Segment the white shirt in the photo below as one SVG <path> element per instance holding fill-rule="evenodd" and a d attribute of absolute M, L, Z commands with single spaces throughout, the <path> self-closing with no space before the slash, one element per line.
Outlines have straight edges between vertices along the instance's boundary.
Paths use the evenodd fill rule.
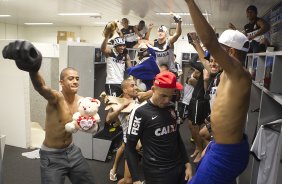
<path fill-rule="evenodd" d="M 194 90 L 194 87 L 192 85 L 185 83 L 183 91 L 183 96 L 182 103 L 188 105 L 189 105 L 190 101 L 192 97 L 192 94 Z"/>
<path fill-rule="evenodd" d="M 277 177 L 280 161 L 280 157 L 278 157 L 278 153 L 280 149 L 279 140 L 280 133 L 265 127 L 262 125 L 259 129 L 255 139 L 251 148 L 251 150 L 256 156 L 260 161 L 258 174 L 257 183 L 258 184 L 275 184 L 277 179 Z"/>
<path fill-rule="evenodd" d="M 126 55 L 120 59 L 117 59 L 117 55 L 118 55 L 113 49 L 113 53 L 111 53 L 109 57 L 106 58 L 106 63 L 107 63 L 106 67 L 107 75 L 106 80 L 106 84 L 121 84 L 121 83 L 124 79 L 125 66 L 126 60 Z"/>

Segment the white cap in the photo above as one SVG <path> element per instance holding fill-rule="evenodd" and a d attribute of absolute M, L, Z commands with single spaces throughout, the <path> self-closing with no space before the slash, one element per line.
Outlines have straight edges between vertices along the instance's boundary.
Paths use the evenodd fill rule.
<path fill-rule="evenodd" d="M 157 31 L 160 32 L 167 32 L 168 29 L 163 25 L 161 25 L 158 29 Z"/>
<path fill-rule="evenodd" d="M 229 47 L 234 48 L 238 50 L 239 50 L 243 51 L 248 52 L 249 48 L 249 41 L 247 37 L 241 32 L 237 30 L 233 30 L 230 29 L 226 30 L 221 34 L 221 35 L 218 40 L 219 42 L 220 43 Z"/>
<path fill-rule="evenodd" d="M 120 45 L 125 45 L 125 40 L 124 39 L 120 37 L 116 37 L 115 39 L 114 37 L 113 44 L 114 47 Z"/>

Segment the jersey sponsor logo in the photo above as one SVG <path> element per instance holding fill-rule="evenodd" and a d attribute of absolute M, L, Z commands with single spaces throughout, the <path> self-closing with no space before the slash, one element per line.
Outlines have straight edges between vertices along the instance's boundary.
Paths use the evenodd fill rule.
<path fill-rule="evenodd" d="M 136 135 L 138 135 L 138 132 L 140 127 L 140 123 L 142 119 L 143 118 L 134 117 L 134 120 L 132 125 L 131 134 Z"/>
<path fill-rule="evenodd" d="M 124 36 L 125 38 L 135 36 L 135 33 L 131 33 L 127 34 L 124 34 Z"/>
<path fill-rule="evenodd" d="M 264 35 L 261 35 L 256 37 L 252 40 L 254 40 L 259 41 L 263 39 L 264 37 Z M 256 30 L 254 31 L 253 31 L 249 33 L 246 34 L 249 36 L 253 36 L 260 30 Z"/>
<path fill-rule="evenodd" d="M 169 52 L 156 52 L 157 57 L 165 57 L 169 55 Z"/>
<path fill-rule="evenodd" d="M 153 120 L 157 118 L 159 116 L 157 115 L 155 116 L 153 116 L 152 119 Z"/>
<path fill-rule="evenodd" d="M 158 128 L 155 130 L 155 134 L 156 136 L 160 136 L 168 134 L 176 131 L 176 125 L 169 125 L 167 126 L 163 126 L 165 127 Z"/>
<path fill-rule="evenodd" d="M 120 64 L 124 64 L 125 63 L 124 59 L 125 61 L 125 57 L 121 58 L 124 60 L 119 60 L 115 58 L 112 59 L 112 61 Z"/>

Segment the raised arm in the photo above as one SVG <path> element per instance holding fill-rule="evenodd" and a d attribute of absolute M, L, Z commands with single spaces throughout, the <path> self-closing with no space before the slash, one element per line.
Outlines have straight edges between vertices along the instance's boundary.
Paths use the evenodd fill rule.
<path fill-rule="evenodd" d="M 144 39 L 147 40 L 149 40 L 150 34 L 153 27 L 153 23 L 150 23 L 148 26 L 148 30 L 147 31 Z"/>
<path fill-rule="evenodd" d="M 116 30 L 117 34 L 121 37 L 123 38 L 124 36 L 120 29 L 117 27 Z"/>
<path fill-rule="evenodd" d="M 22 70 L 25 71 L 29 72 L 30 77 L 34 87 L 36 91 L 38 91 L 41 96 L 42 96 L 51 103 L 56 103 L 57 101 L 58 92 L 56 90 L 52 90 L 50 87 L 46 86 L 45 82 L 41 75 L 39 74 L 38 70 L 40 69 L 42 61 L 42 56 L 39 50 L 36 49 L 30 42 L 26 41 L 21 41 L 17 40 L 17 41 L 12 42 L 3 49 L 2 53 L 4 58 L 9 59 L 15 60 L 17 67 Z"/>
<path fill-rule="evenodd" d="M 106 36 L 105 37 L 102 43 L 101 47 L 101 51 L 107 58 L 111 52 L 111 50 L 107 45 L 109 40 L 109 36 L 104 35 Z"/>
<path fill-rule="evenodd" d="M 176 30 L 174 34 L 169 38 L 170 40 L 170 44 L 171 44 L 175 43 L 180 36 L 182 32 L 181 23 L 182 23 L 182 19 L 180 17 L 179 20 L 176 21 Z"/>
<path fill-rule="evenodd" d="M 237 60 L 235 60 L 235 58 L 230 56 L 221 46 L 218 41 L 215 33 L 213 29 L 202 14 L 200 10 L 193 0 L 185 0 L 188 6 L 190 14 L 194 24 L 196 31 L 205 47 L 206 47 L 214 58 L 216 60 L 226 73 L 230 74 L 235 72 L 236 70 L 233 69 L 237 68 L 239 68 L 235 66 L 239 66 L 241 67 Z M 238 64 L 235 63 L 237 62 Z"/>
<path fill-rule="evenodd" d="M 193 41 L 191 44 L 192 44 L 195 49 L 198 53 L 200 62 L 202 63 L 205 69 L 209 72 L 210 72 L 210 68 L 209 61 L 205 59 L 205 54 L 203 49 L 200 44 L 200 41 L 196 34 L 197 33 L 188 33 L 191 37 Z"/>
<path fill-rule="evenodd" d="M 236 26 L 230 22 L 228 25 L 229 28 L 235 30 L 237 30 Z"/>

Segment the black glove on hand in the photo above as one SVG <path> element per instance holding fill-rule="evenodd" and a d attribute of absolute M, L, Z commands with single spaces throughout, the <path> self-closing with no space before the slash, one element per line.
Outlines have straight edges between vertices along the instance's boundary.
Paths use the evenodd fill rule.
<path fill-rule="evenodd" d="M 30 42 L 26 41 L 21 41 L 17 40 L 17 41 L 12 42 L 5 46 L 3 50 L 2 49 L 2 54 L 5 59 L 10 59 L 15 60 L 17 67 L 22 70 L 29 72 L 37 72 L 40 68 L 42 61 L 42 56 L 41 54 Z"/>

